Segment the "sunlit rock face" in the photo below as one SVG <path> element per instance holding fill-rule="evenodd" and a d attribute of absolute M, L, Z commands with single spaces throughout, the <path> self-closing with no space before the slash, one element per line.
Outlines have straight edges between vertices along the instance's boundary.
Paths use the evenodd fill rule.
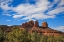
<path fill-rule="evenodd" d="M 34 26 L 34 21 L 32 20 L 28 22 L 29 26 L 32 27 Z"/>
<path fill-rule="evenodd" d="M 52 29 L 48 27 L 48 23 L 47 22 L 43 22 L 41 27 L 40 25 L 39 27 L 39 23 L 37 19 L 36 21 L 31 20 L 30 21 L 23 23 L 20 27 L 20 29 L 25 30 L 28 32 L 32 33 L 33 32 L 38 32 L 36 33 L 48 36 L 52 36 L 52 35 L 56 36 L 60 35 L 64 35 L 64 32 L 59 31 Z"/>
<path fill-rule="evenodd" d="M 35 21 L 31 20 L 27 22 L 26 22 L 21 25 L 21 27 L 33 27 L 34 26 L 34 22 Z"/>
<path fill-rule="evenodd" d="M 21 27 L 38 27 L 39 25 L 38 20 L 35 21 L 31 20 L 27 22 L 26 22 L 21 25 Z"/>
<path fill-rule="evenodd" d="M 48 26 L 47 22 L 43 22 L 42 25 L 42 27 L 48 27 Z"/>
<path fill-rule="evenodd" d="M 34 27 L 38 27 L 39 25 L 38 20 L 36 20 L 34 24 Z"/>

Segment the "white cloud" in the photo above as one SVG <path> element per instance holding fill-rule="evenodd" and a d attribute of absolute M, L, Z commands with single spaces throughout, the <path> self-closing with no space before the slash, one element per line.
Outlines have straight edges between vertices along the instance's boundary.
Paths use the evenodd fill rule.
<path fill-rule="evenodd" d="M 49 8 L 51 8 L 61 0 L 53 0 L 53 2 L 49 4 Z"/>
<path fill-rule="evenodd" d="M 14 15 L 13 18 L 20 18 L 24 15 Z"/>
<path fill-rule="evenodd" d="M 13 26 L 11 25 L 6 25 L 9 26 Z"/>
<path fill-rule="evenodd" d="M 29 20 L 34 18 L 37 19 L 46 19 L 51 18 L 55 18 L 55 15 L 51 15 L 50 17 L 50 15 L 46 15 L 41 13 L 37 14 L 34 14 L 30 16 L 25 17 L 25 18 L 22 19 L 25 20 L 29 19 Z"/>
<path fill-rule="evenodd" d="M 33 18 L 38 19 L 42 19 L 55 18 L 57 16 L 55 15 L 61 12 L 64 12 L 64 7 L 61 7 L 59 6 L 64 4 L 63 1 L 64 0 L 61 0 L 61 1 L 56 8 L 52 10 L 52 8 L 54 5 L 55 4 L 56 4 L 60 1 L 56 0 L 55 0 L 51 3 L 47 0 L 36 0 L 36 3 L 34 4 L 30 4 L 28 3 L 24 4 L 20 4 L 15 7 L 9 6 L 9 5 L 13 0 L 8 0 L 4 1 L 1 1 L 1 3 L 0 7 L 5 11 L 10 10 L 14 12 L 16 12 L 16 14 L 11 16 L 15 19 L 15 18 L 19 19 L 17 18 L 22 18 L 22 20 L 32 19 L 33 21 Z M 51 12 L 50 10 L 49 12 L 45 14 L 44 12 L 49 9 L 50 8 L 51 8 Z M 23 18 L 21 17 L 26 16 Z M 6 15 L 8 15 L 7 13 Z M 9 3 L 9 2 L 10 2 L 10 3 Z"/>
<path fill-rule="evenodd" d="M 59 3 L 60 6 L 64 5 L 64 0 L 61 0 L 60 5 Z"/>
<path fill-rule="evenodd" d="M 47 13 L 48 15 L 55 15 L 61 13 L 61 12 L 64 12 L 64 6 L 63 6 L 64 5 L 64 0 L 54 0 L 55 1 L 50 4 L 51 6 L 49 7 L 50 9 L 49 9 L 50 11 Z M 58 5 L 52 10 L 52 8 L 56 4 Z M 63 6 L 63 7 L 62 7 Z"/>
<path fill-rule="evenodd" d="M 10 10 L 12 8 L 8 6 L 13 0 L 1 0 L 0 3 L 0 7 L 5 11 Z"/>
<path fill-rule="evenodd" d="M 11 16 L 11 14 L 3 14 L 1 15 Z"/>
<path fill-rule="evenodd" d="M 64 7 L 59 7 L 61 8 L 57 8 L 48 12 L 49 15 L 53 15 L 58 14 L 62 12 L 64 12 Z"/>
<path fill-rule="evenodd" d="M 1 5 L 0 7 L 5 11 L 10 10 L 12 8 L 8 6 L 8 4 L 5 5 Z"/>
<path fill-rule="evenodd" d="M 18 13 L 17 14 L 19 14 L 19 15 L 14 15 L 13 18 L 19 18 L 23 16 L 26 16 L 26 18 L 23 18 L 23 19 L 27 19 L 29 17 L 30 19 L 35 18 L 35 19 L 44 19 L 48 17 L 49 18 L 50 17 L 51 19 L 52 17 L 49 16 L 49 17 L 48 16 L 46 17 L 46 16 L 44 16 L 43 14 L 45 14 L 43 12 L 45 12 L 48 9 L 48 6 L 47 6 L 49 3 L 47 0 L 40 0 L 36 2 L 36 4 L 35 5 L 27 3 L 27 4 L 21 4 L 16 7 L 15 7 L 12 10 Z M 41 17 L 36 17 L 36 14 L 41 16 Z M 42 18 L 43 15 L 44 17 Z M 39 14 L 42 13 L 42 14 Z M 42 15 L 42 16 L 41 15 Z"/>
<path fill-rule="evenodd" d="M 12 20 L 6 20 L 8 22 Z"/>
<path fill-rule="evenodd" d="M 60 27 L 53 28 L 53 29 L 64 32 L 64 26 L 58 26 Z"/>

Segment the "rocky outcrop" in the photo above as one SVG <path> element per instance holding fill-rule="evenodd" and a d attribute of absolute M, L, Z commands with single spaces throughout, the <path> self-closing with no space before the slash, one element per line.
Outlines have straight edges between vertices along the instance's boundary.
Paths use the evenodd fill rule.
<path fill-rule="evenodd" d="M 34 21 L 32 20 L 28 22 L 22 24 L 21 27 L 25 27 L 23 28 L 28 27 L 33 27 L 34 25 Z"/>
<path fill-rule="evenodd" d="M 39 25 L 38 20 L 36 20 L 34 24 L 34 27 L 38 27 Z"/>
<path fill-rule="evenodd" d="M 24 23 L 21 25 L 23 27 L 21 28 L 20 29 L 25 30 L 31 33 L 34 32 L 38 32 L 36 33 L 41 34 L 49 36 L 54 35 L 55 36 L 60 35 L 64 35 L 64 32 L 62 32 L 52 29 L 48 27 L 48 23 L 47 22 L 43 22 L 42 25 L 43 26 L 39 26 L 38 20 L 35 21 L 35 23 L 32 19 L 31 21 Z M 28 29 L 28 27 L 29 27 L 29 28 Z M 24 28 L 25 29 L 23 29 L 23 28 Z"/>
<path fill-rule="evenodd" d="M 38 27 L 39 25 L 38 20 L 35 21 L 35 23 L 32 19 L 31 21 L 26 22 L 21 25 L 21 27 Z"/>
<path fill-rule="evenodd" d="M 33 20 L 26 22 L 21 25 L 21 27 L 38 27 L 39 25 L 38 20 L 34 21 Z M 43 22 L 42 24 L 42 28 L 43 27 L 47 28 L 48 26 L 47 22 Z"/>
<path fill-rule="evenodd" d="M 32 27 L 34 26 L 34 21 L 32 20 L 28 22 L 29 26 Z"/>
<path fill-rule="evenodd" d="M 47 22 L 43 22 L 42 25 L 42 27 L 46 27 L 47 29 L 48 25 Z"/>

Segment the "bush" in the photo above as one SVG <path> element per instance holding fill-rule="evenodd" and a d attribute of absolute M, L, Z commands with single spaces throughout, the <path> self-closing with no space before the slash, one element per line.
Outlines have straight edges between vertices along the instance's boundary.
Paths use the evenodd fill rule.
<path fill-rule="evenodd" d="M 57 37 L 53 36 L 47 36 L 41 35 L 35 32 L 31 33 L 24 31 L 26 30 L 21 30 L 18 28 L 14 28 L 16 27 L 12 28 L 12 31 L 6 34 L 7 33 L 4 33 L 0 28 L 0 42 L 64 42 L 64 36 L 60 35 L 61 36 L 55 36 Z"/>

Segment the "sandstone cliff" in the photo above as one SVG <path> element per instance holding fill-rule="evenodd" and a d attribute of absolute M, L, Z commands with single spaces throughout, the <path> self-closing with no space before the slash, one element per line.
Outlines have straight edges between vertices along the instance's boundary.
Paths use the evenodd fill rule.
<path fill-rule="evenodd" d="M 64 32 L 59 31 L 52 29 L 48 27 L 48 23 L 47 22 L 43 22 L 41 27 L 40 25 L 39 27 L 39 23 L 37 19 L 35 22 L 32 20 L 30 21 L 29 21 L 25 23 L 23 23 L 20 27 L 20 29 L 23 29 L 27 31 L 28 32 L 33 33 L 31 32 L 36 32 L 40 34 L 47 35 L 47 36 L 52 35 L 56 36 L 59 35 L 64 35 Z"/>

